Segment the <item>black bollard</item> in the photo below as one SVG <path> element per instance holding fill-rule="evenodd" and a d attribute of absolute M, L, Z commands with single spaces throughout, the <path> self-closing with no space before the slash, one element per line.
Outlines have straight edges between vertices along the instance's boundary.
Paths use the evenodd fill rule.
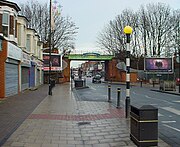
<path fill-rule="evenodd" d="M 52 95 L 52 82 L 50 78 L 49 89 L 49 95 L 53 96 Z"/>
<path fill-rule="evenodd" d="M 120 98 L 121 88 L 117 88 L 117 107 L 115 108 L 120 108 Z"/>
<path fill-rule="evenodd" d="M 155 87 L 155 81 L 153 79 L 153 87 Z"/>
<path fill-rule="evenodd" d="M 141 84 L 141 88 L 142 86 L 142 80 L 140 82 Z"/>
<path fill-rule="evenodd" d="M 111 86 L 112 85 L 108 84 L 108 102 L 112 103 L 111 102 Z"/>

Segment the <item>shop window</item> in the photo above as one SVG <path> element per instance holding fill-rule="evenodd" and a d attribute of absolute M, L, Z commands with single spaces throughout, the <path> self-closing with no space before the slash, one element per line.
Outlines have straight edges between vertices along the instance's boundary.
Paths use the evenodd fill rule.
<path fill-rule="evenodd" d="M 4 36 L 7 37 L 8 37 L 8 33 L 9 23 L 9 13 L 8 12 L 4 12 L 3 14 L 2 25 L 2 31 Z"/>
<path fill-rule="evenodd" d="M 30 41 L 30 36 L 31 35 L 27 34 L 26 45 L 27 52 L 28 50 L 30 53 L 30 49 L 31 48 L 30 44 L 31 46 Z"/>
<path fill-rule="evenodd" d="M 22 33 L 21 30 L 21 26 L 19 24 L 18 29 L 18 43 L 21 47 L 22 46 L 21 37 Z"/>

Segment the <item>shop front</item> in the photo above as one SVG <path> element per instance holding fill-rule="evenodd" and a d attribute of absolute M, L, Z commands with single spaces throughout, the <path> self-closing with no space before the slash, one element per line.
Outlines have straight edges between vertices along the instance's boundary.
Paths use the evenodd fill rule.
<path fill-rule="evenodd" d="M 31 65 L 29 75 L 29 85 L 30 89 L 35 87 L 35 79 L 36 81 L 35 77 L 35 73 L 36 69 L 35 71 L 36 63 L 34 60 L 34 57 L 31 57 Z"/>
<path fill-rule="evenodd" d="M 25 90 L 29 88 L 29 74 L 31 65 L 30 56 L 30 55 L 24 52 L 22 52 L 22 56 L 21 67 L 21 91 Z"/>
<path fill-rule="evenodd" d="M 39 60 L 37 60 L 36 63 L 37 63 L 36 74 L 36 86 L 41 86 L 39 85 L 43 84 L 43 71 L 42 73 L 43 62 Z"/>
<path fill-rule="evenodd" d="M 7 42 L 7 57 L 8 57 L 5 63 L 5 97 L 7 97 L 13 95 L 18 94 L 19 90 L 19 67 L 21 59 L 21 56 L 22 50 L 13 44 L 9 42 Z"/>

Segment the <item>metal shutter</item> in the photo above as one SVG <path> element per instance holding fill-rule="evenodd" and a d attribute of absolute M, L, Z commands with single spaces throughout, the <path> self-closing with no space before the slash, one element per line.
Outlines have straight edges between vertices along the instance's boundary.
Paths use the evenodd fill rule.
<path fill-rule="evenodd" d="M 13 95 L 18 94 L 18 65 L 14 64 L 6 63 L 6 76 L 5 81 L 6 79 L 5 85 L 6 83 L 5 92 L 6 97 Z"/>
<path fill-rule="evenodd" d="M 29 88 L 29 68 L 27 67 L 22 67 L 21 70 L 21 89 L 24 90 Z"/>
<path fill-rule="evenodd" d="M 30 69 L 30 78 L 29 76 L 30 80 L 30 84 L 29 82 L 31 88 L 34 87 L 35 87 L 35 66 L 31 66 Z"/>
<path fill-rule="evenodd" d="M 40 70 L 37 70 L 36 81 L 36 86 L 39 86 L 40 84 Z"/>

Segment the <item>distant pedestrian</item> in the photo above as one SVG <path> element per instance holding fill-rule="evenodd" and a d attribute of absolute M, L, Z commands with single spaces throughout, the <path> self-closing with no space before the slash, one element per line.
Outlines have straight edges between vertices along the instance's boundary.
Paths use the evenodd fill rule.
<path fill-rule="evenodd" d="M 71 79 L 75 80 L 74 79 L 74 74 L 72 72 L 71 77 Z"/>

